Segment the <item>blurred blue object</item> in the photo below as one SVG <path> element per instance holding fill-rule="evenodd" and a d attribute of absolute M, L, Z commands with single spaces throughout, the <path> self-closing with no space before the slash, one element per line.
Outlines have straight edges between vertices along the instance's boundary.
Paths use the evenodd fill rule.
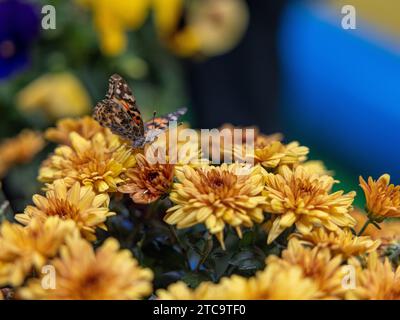
<path fill-rule="evenodd" d="M 280 33 L 280 56 L 282 64 L 283 80 L 282 102 L 283 102 L 282 116 L 289 132 L 311 147 L 315 147 L 361 174 L 377 176 L 385 172 L 392 174 L 393 180 L 400 181 L 400 54 L 385 36 L 369 29 L 366 21 L 360 21 L 357 31 L 341 29 L 341 16 L 336 13 L 328 14 L 332 7 L 297 2 L 289 5 L 284 15 Z"/>
<path fill-rule="evenodd" d="M 9 76 L 16 72 L 21 70 L 29 64 L 29 49 L 33 41 L 38 37 L 40 24 L 38 8 L 29 2 L 21 0 L 5 0 L 0 2 L 0 80 Z"/>

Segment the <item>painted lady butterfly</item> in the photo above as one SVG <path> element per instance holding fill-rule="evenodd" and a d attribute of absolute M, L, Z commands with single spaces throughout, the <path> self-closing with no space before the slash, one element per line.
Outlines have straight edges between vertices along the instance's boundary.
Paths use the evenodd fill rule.
<path fill-rule="evenodd" d="M 105 98 L 95 106 L 93 116 L 101 125 L 110 129 L 113 133 L 118 135 L 123 138 L 131 141 L 134 148 L 143 149 L 145 145 L 153 142 L 164 130 L 168 128 L 170 121 L 177 121 L 179 117 L 185 114 L 188 109 L 182 108 L 172 113 L 159 117 L 155 117 L 149 121 L 144 123 L 135 98 L 131 90 L 125 80 L 119 74 L 113 74 L 109 80 L 109 88 Z"/>

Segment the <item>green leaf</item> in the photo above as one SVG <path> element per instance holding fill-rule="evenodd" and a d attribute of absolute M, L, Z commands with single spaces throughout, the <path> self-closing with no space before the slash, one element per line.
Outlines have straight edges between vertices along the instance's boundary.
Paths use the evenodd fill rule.
<path fill-rule="evenodd" d="M 263 251 L 257 247 L 255 247 L 250 249 L 241 251 L 235 254 L 230 261 L 230 264 L 235 267 L 238 272 L 243 272 L 247 275 L 250 275 L 256 271 L 262 269 L 265 265 L 265 255 Z"/>
<path fill-rule="evenodd" d="M 208 281 L 210 280 L 207 276 L 203 274 L 198 272 L 194 273 L 190 272 L 191 273 L 187 273 L 182 279 L 188 286 L 192 288 L 196 288 L 201 282 Z"/>
<path fill-rule="evenodd" d="M 247 230 L 243 235 L 242 239 L 240 241 L 240 246 L 241 248 L 249 246 L 255 243 L 256 235 L 254 231 L 252 230 Z"/>

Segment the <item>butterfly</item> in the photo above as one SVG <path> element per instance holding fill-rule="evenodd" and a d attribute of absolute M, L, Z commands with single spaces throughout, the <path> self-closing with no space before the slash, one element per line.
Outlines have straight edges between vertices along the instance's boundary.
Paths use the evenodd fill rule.
<path fill-rule="evenodd" d="M 177 121 L 179 117 L 185 114 L 188 109 L 182 108 L 176 111 L 160 117 L 155 117 L 147 122 L 143 121 L 136 99 L 126 81 L 119 74 L 113 74 L 109 80 L 109 87 L 105 99 L 97 103 L 94 109 L 93 118 L 97 121 L 104 127 L 109 128 L 113 133 L 118 135 L 127 140 L 132 141 L 133 148 L 143 149 L 145 145 L 153 142 L 162 132 L 168 128 L 171 121 Z"/>

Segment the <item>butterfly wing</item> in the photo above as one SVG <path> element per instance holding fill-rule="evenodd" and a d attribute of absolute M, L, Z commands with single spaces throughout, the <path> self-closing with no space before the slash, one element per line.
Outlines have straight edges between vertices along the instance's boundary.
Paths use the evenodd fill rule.
<path fill-rule="evenodd" d="M 176 121 L 187 112 L 187 108 L 181 108 L 176 111 L 171 113 L 169 113 L 160 117 L 154 117 L 156 118 L 150 120 L 145 123 L 145 131 L 153 130 L 155 129 L 164 130 L 168 128 L 169 124 L 169 122 L 174 121 Z"/>
<path fill-rule="evenodd" d="M 140 131 L 138 127 L 134 124 L 131 117 L 125 112 L 121 108 L 119 104 L 112 100 L 104 99 L 96 105 L 93 114 L 93 118 L 97 121 L 104 127 L 109 128 L 113 133 L 118 135 L 128 140 L 133 140 L 140 136 Z"/>
<path fill-rule="evenodd" d="M 163 115 L 164 116 L 154 118 L 145 123 L 145 139 L 144 143 L 147 144 L 147 143 L 151 143 L 162 133 L 168 128 L 171 121 L 176 121 L 183 115 L 187 112 L 187 108 L 181 108 L 174 112 Z"/>
<path fill-rule="evenodd" d="M 154 141 L 158 135 L 168 128 L 170 121 L 177 121 L 179 117 L 185 114 L 187 109 L 183 108 L 163 116 L 152 119 L 144 125 L 141 114 L 137 105 L 136 100 L 131 90 L 126 82 L 121 76 L 114 74 L 109 78 L 109 86 L 106 98 L 97 104 L 94 110 L 93 116 L 101 125 L 110 129 L 113 133 L 121 136 L 126 139 L 131 140 L 134 147 L 143 148 L 146 143 L 150 143 Z"/>
<path fill-rule="evenodd" d="M 109 86 L 106 98 L 96 105 L 93 116 L 102 126 L 109 128 L 112 132 L 130 140 L 135 141 L 136 139 L 143 140 L 144 138 L 144 124 L 134 96 L 131 90 L 125 80 L 120 76 L 114 73 L 109 80 Z"/>
<path fill-rule="evenodd" d="M 115 98 L 115 99 L 129 103 L 132 108 L 138 110 L 136 103 L 136 100 L 132 92 L 127 83 L 121 76 L 117 74 L 113 74 L 109 79 L 109 87 L 106 96 L 107 99 L 111 99 Z"/>

